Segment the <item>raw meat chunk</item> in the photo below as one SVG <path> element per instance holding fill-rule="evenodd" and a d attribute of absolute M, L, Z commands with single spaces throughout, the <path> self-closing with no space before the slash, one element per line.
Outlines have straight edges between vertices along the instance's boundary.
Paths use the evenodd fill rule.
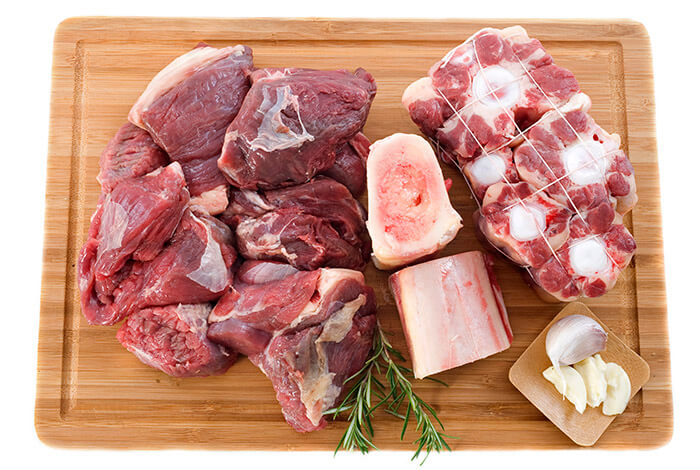
<path fill-rule="evenodd" d="M 250 47 L 239 45 L 218 49 L 202 43 L 191 51 L 177 58 L 157 74 L 131 109 L 129 119 L 132 123 L 148 131 L 156 142 L 167 152 L 171 159 L 182 164 L 193 198 L 201 197 L 197 203 L 211 214 L 219 213 L 226 208 L 225 194 L 226 184 L 223 175 L 219 174 L 215 162 L 221 153 L 226 129 L 237 114 L 250 87 L 248 77 L 253 67 Z M 207 176 L 204 180 L 199 178 L 204 170 Z M 206 160 L 215 160 L 207 165 Z"/>
<path fill-rule="evenodd" d="M 167 154 L 157 145 L 146 131 L 130 123 L 125 123 L 117 132 L 103 151 L 100 158 L 100 171 L 97 178 L 101 185 L 103 193 L 108 193 L 121 181 L 128 179 L 142 176 L 168 164 Z"/>
<path fill-rule="evenodd" d="M 168 246 L 148 262 L 131 260 L 121 270 L 107 280 L 111 289 L 108 293 L 101 293 L 94 272 L 94 262 L 97 252 L 96 239 L 90 237 L 84 248 L 78 265 L 83 312 L 90 323 L 108 325 L 115 324 L 135 311 L 148 307 L 184 303 L 198 303 L 217 300 L 231 284 L 233 275 L 231 269 L 236 259 L 236 252 L 233 246 L 233 235 L 228 227 L 216 219 L 205 214 L 193 214 L 190 210 L 186 210 Z"/>
<path fill-rule="evenodd" d="M 346 186 L 354 197 L 361 195 L 365 188 L 366 182 L 366 164 L 371 143 L 362 133 L 358 133 L 347 143 L 339 147 L 336 151 L 336 158 L 332 167 L 324 172 L 323 174 L 334 179 Z"/>
<path fill-rule="evenodd" d="M 232 283 L 233 274 L 231 268 L 236 260 L 236 252 L 233 246 L 233 235 L 228 227 L 218 220 L 203 213 L 195 214 L 188 210 L 183 217 L 169 245 L 152 261 L 144 263 L 135 263 L 129 277 L 120 284 L 118 289 L 114 291 L 115 303 L 120 307 L 121 319 L 139 307 L 168 305 L 178 303 L 198 303 L 218 300 Z"/>
<path fill-rule="evenodd" d="M 528 183 L 522 182 L 513 185 L 506 183 L 498 183 L 489 187 L 484 198 L 479 220 L 479 227 L 484 236 L 496 247 L 500 249 L 516 263 L 521 265 L 538 267 L 548 260 L 552 253 L 565 243 L 569 235 L 569 221 L 571 217 L 571 211 L 542 192 L 538 192 Z"/>
<path fill-rule="evenodd" d="M 325 323 L 299 331 L 292 331 L 273 337 L 264 353 L 250 358 L 272 381 L 286 421 L 298 432 L 308 432 L 321 429 L 327 425 L 323 413 L 336 405 L 341 398 L 345 380 L 357 372 L 363 365 L 371 348 L 376 319 L 374 315 L 367 314 L 366 299 L 363 293 L 353 300 L 340 297 L 337 301 L 342 307 L 335 311 Z"/>
<path fill-rule="evenodd" d="M 289 265 L 274 262 L 248 261 L 243 264 L 231 290 L 220 299 L 209 318 L 210 326 L 209 337 L 238 351 L 249 356 L 262 353 L 275 331 L 284 329 L 292 325 L 297 326 L 297 318 L 313 297 L 318 285 L 321 270 L 309 271 L 288 270 Z M 252 269 L 264 270 L 269 273 L 254 278 L 246 277 L 245 272 Z"/>
<path fill-rule="evenodd" d="M 427 262 L 403 269 L 393 274 L 389 281 L 399 312 L 412 361 L 415 377 L 419 379 L 481 359 L 509 348 L 513 337 L 501 292 L 494 275 L 490 256 L 480 252 L 468 252 Z"/>
<path fill-rule="evenodd" d="M 211 309 L 210 304 L 178 304 L 144 309 L 130 315 L 118 332 L 117 337 L 121 344 L 144 363 L 174 377 L 189 377 L 224 374 L 237 358 L 237 354 L 229 351 L 224 347 L 214 343 L 206 337 L 207 327 L 207 319 Z"/>
<path fill-rule="evenodd" d="M 629 264 L 636 249 L 636 243 L 622 223 L 620 214 L 616 214 L 610 203 L 605 203 L 596 209 L 592 215 L 590 210 L 581 216 L 577 215 L 571 220 L 571 234 L 566 243 L 539 268 L 531 270 L 532 277 L 544 291 L 558 300 L 571 301 L 581 296 L 588 297 L 598 297 L 613 288 L 622 270 Z"/>
<path fill-rule="evenodd" d="M 500 30 L 489 28 L 482 29 L 450 52 L 430 69 L 429 76 L 419 80 L 405 90 L 402 101 L 412 118 L 425 134 L 435 138 L 458 158 L 461 167 L 467 160 L 481 153 L 488 153 L 517 141 L 521 131 L 533 123 L 547 111 L 565 103 L 580 90 L 578 84 L 571 72 L 553 64 L 551 59 L 538 40 L 529 38 L 523 28 L 516 26 Z"/>
<path fill-rule="evenodd" d="M 515 150 L 515 163 L 521 178 L 537 188 L 545 188 L 551 197 L 575 210 L 585 211 L 610 200 L 615 201 L 617 209 L 622 215 L 633 207 L 637 200 L 633 169 L 625 154 L 620 148 L 620 137 L 616 134 L 611 135 L 597 125 L 587 113 L 591 106 L 590 97 L 580 93 L 559 110 L 548 112 L 527 134 L 527 140 Z"/>
<path fill-rule="evenodd" d="M 239 224 L 236 230 L 239 251 L 246 259 L 261 259 L 285 261 L 300 269 L 316 269 L 322 266 L 331 267 L 344 267 L 359 269 L 365 266 L 366 262 L 362 253 L 340 237 L 329 222 L 321 218 L 293 209 L 283 209 L 262 215 L 256 219 L 250 219 Z"/>
<path fill-rule="evenodd" d="M 342 267 L 354 269 L 363 269 L 369 258 L 370 243 L 365 226 L 365 212 L 361 205 L 354 199 L 345 186 L 329 178 L 318 176 L 311 181 L 301 185 L 258 193 L 248 190 L 233 191 L 230 205 L 222 216 L 223 220 L 236 230 L 236 238 L 239 251 L 245 258 L 285 261 L 300 269 L 312 270 L 321 267 Z"/>
<path fill-rule="evenodd" d="M 93 222 L 99 222 L 98 235 L 100 245 L 96 262 L 96 272 L 107 277 L 122 268 L 126 259 L 130 256 L 137 260 L 146 261 L 154 257 L 173 233 L 189 199 L 185 185 L 183 174 L 179 165 L 175 163 L 139 178 L 126 180 L 116 186 L 112 192 L 106 195 L 98 210 L 98 216 Z"/>
<path fill-rule="evenodd" d="M 147 261 L 154 259 L 174 232 L 189 200 L 184 177 L 179 164 L 175 163 L 143 176 L 124 180 L 117 184 L 109 194 L 103 195 L 92 218 L 87 240 L 80 253 L 78 264 L 78 281 L 83 312 L 90 324 L 111 324 L 118 321 L 111 306 L 113 291 L 121 281 L 129 275 L 132 267 L 130 260 Z"/>
<path fill-rule="evenodd" d="M 376 322 L 374 290 L 365 284 L 362 273 L 345 269 L 322 269 L 314 271 L 298 271 L 290 266 L 272 262 L 246 261 L 239 270 L 233 287 L 219 302 L 210 315 L 209 338 L 247 355 L 271 380 L 286 420 L 298 432 L 307 432 L 323 428 L 327 424 L 322 413 L 338 402 L 346 379 L 362 368 L 371 347 Z"/>
<path fill-rule="evenodd" d="M 394 134 L 371 145 L 368 161 L 368 197 L 369 205 L 368 228 L 372 243 L 374 264 L 380 269 L 389 269 L 404 265 L 437 252 L 453 239 L 462 225 L 460 216 L 451 206 L 439 164 L 430 145 L 419 136 L 406 134 Z"/>
<path fill-rule="evenodd" d="M 148 131 L 173 160 L 181 162 L 218 156 L 221 151 L 226 128 L 237 114 L 249 87 L 248 75 L 252 69 L 252 53 L 249 47 L 240 45 L 218 49 L 202 43 L 194 49 L 174 60 L 154 77 L 132 108 L 129 114 L 130 122 Z"/>
<path fill-rule="evenodd" d="M 323 71 L 304 69 L 260 69 L 251 74 L 252 85 L 239 113 L 228 128 L 222 154 L 217 164 L 232 185 L 243 189 L 272 189 L 306 182 L 314 176 L 331 168 L 336 158 L 336 149 L 357 134 L 363 127 L 376 91 L 374 79 L 366 71 L 359 69 L 353 74 L 346 71 Z"/>

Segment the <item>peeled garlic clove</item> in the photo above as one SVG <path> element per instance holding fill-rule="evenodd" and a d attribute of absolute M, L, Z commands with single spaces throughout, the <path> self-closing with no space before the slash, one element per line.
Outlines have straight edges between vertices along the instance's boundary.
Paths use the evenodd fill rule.
<path fill-rule="evenodd" d="M 546 337 L 546 352 L 556 370 L 561 366 L 574 364 L 596 353 L 605 349 L 607 341 L 607 334 L 600 324 L 588 316 L 582 315 L 571 315 L 563 318 L 550 327 Z"/>
<path fill-rule="evenodd" d="M 587 396 L 587 404 L 592 407 L 597 407 L 605 400 L 607 393 L 607 381 L 605 375 L 605 364 L 602 360 L 598 361 L 595 357 L 589 357 L 577 363 L 573 367 L 582 377 L 586 388 Z M 601 357 L 597 355 L 599 359 Z"/>
<path fill-rule="evenodd" d="M 594 354 L 596 355 L 592 356 L 593 360 L 595 361 L 598 368 L 600 368 L 604 373 L 607 365 L 599 354 Z"/>
<path fill-rule="evenodd" d="M 553 384 L 557 390 L 561 394 L 574 405 L 576 410 L 582 415 L 586 407 L 587 397 L 586 387 L 580 374 L 573 368 L 569 366 L 565 366 L 558 369 L 550 367 L 543 372 L 543 377 Z"/>
<path fill-rule="evenodd" d="M 625 409 L 630 398 L 631 390 L 631 384 L 628 376 L 622 367 L 615 363 L 606 363 L 605 373 L 607 384 L 607 396 L 603 404 L 603 414 L 610 416 L 622 413 Z"/>

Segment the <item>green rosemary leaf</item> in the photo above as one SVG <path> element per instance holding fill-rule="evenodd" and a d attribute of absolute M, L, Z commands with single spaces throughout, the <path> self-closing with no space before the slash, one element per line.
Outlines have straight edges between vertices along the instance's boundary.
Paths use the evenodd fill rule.
<path fill-rule="evenodd" d="M 397 363 L 405 361 L 403 355 L 390 344 L 382 328 L 378 324 L 374 334 L 372 350 L 367 360 L 361 369 L 344 382 L 353 383 L 340 405 L 323 413 L 335 419 L 342 413 L 349 412 L 347 418 L 348 426 L 335 450 L 336 454 L 341 448 L 351 451 L 356 449 L 363 453 L 376 448 L 372 441 L 374 436 L 372 421 L 374 411 L 383 407 L 384 411 L 402 420 L 402 428 L 400 437 L 403 441 L 412 414 L 416 422 L 416 430 L 420 436 L 413 442 L 418 446 L 411 460 L 418 458 L 422 452 L 426 452 L 422 464 L 430 453 L 451 450 L 445 439 L 450 437 L 437 430 L 434 421 L 444 432 L 444 427 L 434 408 L 421 399 L 415 392 L 409 378 L 414 374 L 410 368 Z M 438 379 L 428 378 L 433 381 L 448 386 Z M 400 410 L 405 408 L 405 413 Z"/>

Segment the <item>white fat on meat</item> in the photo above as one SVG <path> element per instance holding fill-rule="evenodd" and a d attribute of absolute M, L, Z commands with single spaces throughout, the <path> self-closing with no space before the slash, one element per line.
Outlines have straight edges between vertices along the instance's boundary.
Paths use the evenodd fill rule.
<path fill-rule="evenodd" d="M 298 97 L 293 93 L 289 85 L 271 90 L 267 88 L 263 90 L 264 99 L 257 112 L 263 115 L 257 137 L 250 144 L 250 149 L 261 149 L 268 152 L 301 146 L 305 142 L 314 140 L 314 136 L 307 132 L 301 118 Z M 295 132 L 282 122 L 282 112 L 291 106 L 296 113 L 301 130 L 301 134 Z M 275 93 L 274 98 L 269 95 L 271 91 Z"/>
<path fill-rule="evenodd" d="M 585 277 L 590 277 L 607 273 L 611 270 L 612 264 L 602 241 L 596 237 L 574 243 L 569 249 L 569 257 L 571 266 L 573 270 L 577 275 Z"/>
<path fill-rule="evenodd" d="M 208 324 L 207 319 L 212 309 L 211 305 L 207 303 L 203 303 L 199 304 L 179 304 L 176 310 L 177 317 L 190 326 L 190 331 L 197 334 L 202 337 L 205 336 L 208 328 Z"/>
<path fill-rule="evenodd" d="M 201 221 L 197 221 L 205 227 L 207 236 L 207 243 L 204 251 L 200 259 L 200 263 L 198 268 L 187 275 L 188 278 L 212 292 L 220 292 L 227 286 L 228 280 L 228 271 L 222 254 L 220 245 L 214 238 L 209 225 Z"/>
<path fill-rule="evenodd" d="M 473 44 L 469 43 L 468 40 L 449 51 L 441 60 L 440 63 L 439 68 L 444 68 L 448 63 L 450 64 L 469 65 L 473 63 L 474 59 L 474 51 Z"/>
<path fill-rule="evenodd" d="M 328 319 L 324 325 L 323 331 L 316 341 L 317 345 L 323 342 L 333 342 L 337 343 L 342 341 L 350 330 L 352 326 L 354 315 L 366 302 L 366 295 L 360 294 L 357 298 L 352 301 L 345 303 L 342 308 L 337 311 Z"/>
<path fill-rule="evenodd" d="M 287 247 L 282 244 L 281 235 L 294 220 L 292 219 L 282 228 L 273 232 L 265 232 L 262 236 L 254 237 L 253 233 L 262 219 L 248 219 L 240 223 L 236 229 L 237 236 L 240 243 L 244 243 L 240 250 L 248 257 L 253 259 L 262 258 L 268 258 L 277 255 L 283 256 L 287 261 L 293 261 L 299 256 L 295 253 L 287 251 Z M 267 226 L 272 227 L 276 219 L 282 216 L 278 213 L 265 214 L 264 222 Z"/>
<path fill-rule="evenodd" d="M 315 301 L 311 301 L 306 305 L 302 311 L 289 326 L 290 330 L 294 328 L 307 318 L 312 317 L 319 314 L 324 301 L 328 294 L 341 282 L 348 279 L 352 279 L 364 285 L 364 277 L 361 272 L 342 268 L 322 268 L 321 273 L 318 280 L 316 289 L 317 295 L 314 295 Z"/>
<path fill-rule="evenodd" d="M 245 264 L 245 270 L 239 270 L 237 274 L 242 282 L 249 284 L 263 284 L 283 279 L 298 272 L 298 270 L 290 265 L 285 263 L 259 261 L 258 263 L 250 262 Z"/>
<path fill-rule="evenodd" d="M 108 196 L 104 206 L 100 224 L 100 233 L 102 237 L 98 249 L 97 258 L 101 257 L 105 252 L 121 248 L 124 236 L 128 226 L 129 218 L 128 214 L 124 208 L 119 204 L 115 202 Z"/>
<path fill-rule="evenodd" d="M 529 241 L 541 236 L 546 226 L 546 220 L 545 213 L 536 206 L 528 204 L 517 204 L 509 210 L 509 227 L 511 236 L 516 240 L 522 242 Z"/>
<path fill-rule="evenodd" d="M 128 120 L 135 125 L 145 129 L 141 116 L 155 100 L 160 96 L 181 83 L 202 68 L 229 55 L 239 56 L 243 54 L 245 49 L 241 44 L 218 49 L 210 46 L 198 47 L 176 58 L 154 76 L 129 112 Z"/>
<path fill-rule="evenodd" d="M 251 205 L 255 207 L 258 211 L 262 213 L 274 210 L 276 208 L 264 200 L 262 196 L 257 192 L 252 190 L 246 189 L 241 189 L 240 192 Z"/>
<path fill-rule="evenodd" d="M 355 300 L 346 303 L 327 320 L 319 337 L 315 340 L 316 360 L 311 366 L 299 384 L 301 395 L 301 400 L 305 405 L 307 417 L 314 425 L 318 425 L 324 411 L 332 406 L 341 392 L 341 387 L 332 384 L 335 374 L 328 371 L 328 360 L 323 343 L 333 342 L 337 343 L 342 341 L 350 330 L 352 326 L 354 315 L 366 303 L 366 295 L 360 294 Z"/>
<path fill-rule="evenodd" d="M 531 40 L 525 29 L 520 26 L 511 26 L 513 27 L 504 28 L 501 32 L 502 37 L 506 38 L 512 45 L 529 43 Z M 538 47 L 539 48 L 534 48 L 529 56 L 525 57 L 519 54 L 520 63 L 521 62 L 526 65 L 539 61 L 546 55 L 544 48 Z"/>
<path fill-rule="evenodd" d="M 509 70 L 497 65 L 493 65 L 480 70 L 474 78 L 472 89 L 475 99 L 478 99 L 484 106 L 509 109 L 519 101 L 521 92 L 518 77 L 514 76 Z"/>
<path fill-rule="evenodd" d="M 220 185 L 197 196 L 190 198 L 189 207 L 197 206 L 210 215 L 218 215 L 224 211 L 228 205 L 228 192 L 227 185 Z"/>
<path fill-rule="evenodd" d="M 469 170 L 469 174 L 474 181 L 484 186 L 488 186 L 503 180 L 506 169 L 505 161 L 497 155 L 493 154 L 489 154 L 484 156 L 477 158 L 471 166 Z"/>
<path fill-rule="evenodd" d="M 604 182 L 608 161 L 606 157 L 606 148 L 602 143 L 591 140 L 574 145 L 565 150 L 562 157 L 568 177 L 572 182 L 578 185 L 586 185 Z"/>

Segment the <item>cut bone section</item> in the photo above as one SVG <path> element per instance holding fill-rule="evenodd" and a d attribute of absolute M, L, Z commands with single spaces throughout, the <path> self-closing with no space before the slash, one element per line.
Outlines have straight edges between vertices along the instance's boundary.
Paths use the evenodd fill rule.
<path fill-rule="evenodd" d="M 613 220 L 606 222 L 607 216 L 595 221 L 604 211 L 595 210 L 583 214 L 584 218 L 575 215 L 570 223 L 570 239 L 550 259 L 532 273 L 535 280 L 547 293 L 563 301 L 571 301 L 581 296 L 588 297 L 598 297 L 613 288 L 621 271 L 629 264 L 636 249 L 636 245 L 632 236 L 622 223 L 622 217 L 618 213 Z M 606 212 L 615 212 L 610 205 Z"/>
<path fill-rule="evenodd" d="M 453 240 L 462 225 L 460 216 L 451 206 L 441 170 L 432 148 L 427 141 L 416 135 L 394 134 L 371 145 L 367 164 L 368 190 L 368 230 L 372 241 L 373 259 L 378 269 L 389 269 L 407 264 L 436 252 Z"/>
<path fill-rule="evenodd" d="M 512 333 L 500 288 L 494 275 L 492 258 L 486 254 L 474 251 L 437 259 L 405 268 L 390 276 L 389 283 L 397 305 L 416 378 L 422 378 L 487 357 L 511 347 Z"/>
<path fill-rule="evenodd" d="M 592 102 L 586 94 L 579 93 L 558 110 L 548 111 L 527 133 L 527 140 L 514 150 L 514 161 L 520 178 L 538 188 L 546 190 L 549 196 L 579 212 L 585 212 L 609 201 L 613 202 L 618 213 L 623 214 L 634 206 L 637 200 L 633 169 L 624 152 L 620 150 L 621 138 L 616 134 L 610 134 L 600 127 L 588 113 Z"/>
<path fill-rule="evenodd" d="M 502 158 L 494 154 L 489 154 L 487 155 L 476 159 L 470 169 L 470 176 L 477 182 L 482 185 L 488 186 L 503 180 L 503 175 L 505 174 L 506 166 Z"/>
<path fill-rule="evenodd" d="M 517 103 L 520 97 L 520 87 L 519 82 L 515 76 L 505 68 L 495 65 L 483 69 L 475 76 L 473 84 L 473 91 L 475 96 L 484 105 L 490 107 L 509 108 Z"/>
<path fill-rule="evenodd" d="M 510 230 L 511 236 L 518 241 L 529 241 L 534 239 L 541 235 L 546 226 L 545 215 L 540 209 L 532 205 L 518 204 L 509 210 Z"/>
<path fill-rule="evenodd" d="M 578 242 L 570 247 L 569 252 L 571 267 L 576 274 L 587 277 L 602 274 L 608 272 L 612 266 L 603 243 L 597 237 Z"/>
<path fill-rule="evenodd" d="M 585 185 L 603 182 L 607 166 L 605 157 L 606 153 L 605 146 L 599 142 L 593 141 L 586 141 L 568 148 L 563 155 L 563 160 L 569 179 L 577 185 Z"/>
<path fill-rule="evenodd" d="M 561 204 L 550 198 L 543 192 L 538 192 L 528 183 L 511 183 L 501 182 L 490 186 L 484 196 L 478 224 L 481 231 L 488 241 L 519 265 L 539 267 L 550 259 L 553 252 L 561 247 L 569 237 L 569 221 L 571 217 L 571 211 Z"/>
<path fill-rule="evenodd" d="M 513 152 L 509 147 L 504 147 L 485 154 L 481 154 L 475 158 L 468 160 L 461 165 L 461 169 L 463 174 L 468 180 L 474 194 L 478 200 L 482 200 L 488 188 L 494 184 L 504 181 L 515 183 L 519 180 L 513 161 Z"/>

